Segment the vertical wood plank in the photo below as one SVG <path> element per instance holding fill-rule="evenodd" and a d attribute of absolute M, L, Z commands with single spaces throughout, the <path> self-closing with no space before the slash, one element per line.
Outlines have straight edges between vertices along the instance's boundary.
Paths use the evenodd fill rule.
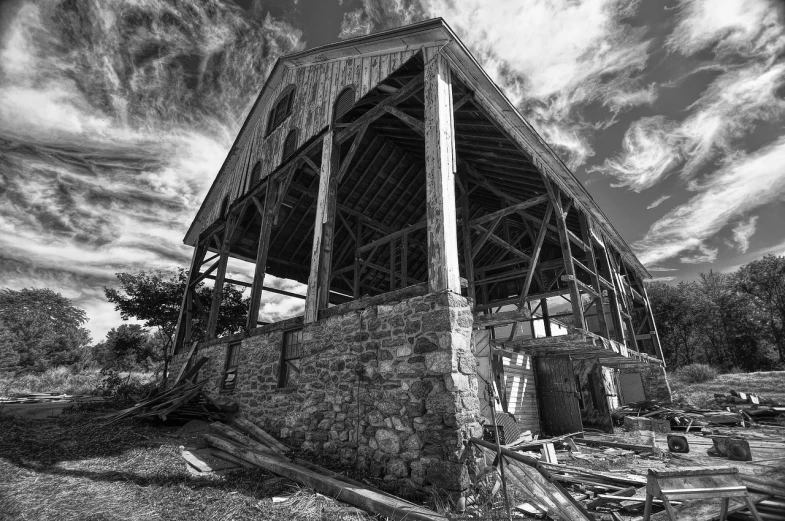
<path fill-rule="evenodd" d="M 357 217 L 355 241 L 354 266 L 353 293 L 354 299 L 360 298 L 360 270 L 359 261 L 360 255 L 359 248 L 361 247 L 362 221 Z"/>
<path fill-rule="evenodd" d="M 575 281 L 575 272 L 569 239 L 567 232 L 566 217 L 564 214 L 558 189 L 553 186 L 547 176 L 543 174 L 543 179 L 556 214 L 557 227 L 560 239 L 561 251 L 565 266 L 565 274 L 572 278 L 567 282 L 570 292 L 575 328 L 585 329 L 582 304 L 579 290 Z"/>
<path fill-rule="evenodd" d="M 610 334 L 608 326 L 606 322 L 604 301 L 603 296 L 603 289 L 599 281 L 598 270 L 594 249 L 594 242 L 591 235 L 591 227 L 584 212 L 579 211 L 579 218 L 581 229 L 582 239 L 589 249 L 587 256 L 587 266 L 591 271 L 590 275 L 592 283 L 599 296 L 595 300 L 595 308 L 598 314 L 598 321 L 602 335 L 610 340 Z"/>
<path fill-rule="evenodd" d="M 401 283 L 403 289 L 409 286 L 408 277 L 408 233 L 405 233 L 402 237 L 402 243 L 401 276 Z"/>
<path fill-rule="evenodd" d="M 448 290 L 460 294 L 459 267 L 458 263 L 455 194 L 454 128 L 453 121 L 451 73 L 446 59 L 440 54 L 435 54 L 425 67 L 425 133 L 428 257 L 428 284 L 429 292 Z"/>
<path fill-rule="evenodd" d="M 468 182 L 468 176 L 463 175 L 463 189 L 461 195 L 461 213 L 462 225 L 463 253 L 467 283 L 467 294 L 472 302 L 472 306 L 476 305 L 476 298 L 474 280 L 474 271 L 471 242 L 470 213 L 469 209 L 468 192 L 469 187 Z"/>
<path fill-rule="evenodd" d="M 222 242 L 218 267 L 216 269 L 212 300 L 210 310 L 207 326 L 206 336 L 208 340 L 216 338 L 216 330 L 223 293 L 223 287 L 229 255 L 231 237 L 234 230 L 234 221 L 235 217 L 230 217 L 224 229 L 224 236 Z"/>
<path fill-rule="evenodd" d="M 257 326 L 258 318 L 269 249 L 269 244 L 272 226 L 274 206 L 271 195 L 275 193 L 271 186 L 276 183 L 268 182 L 267 184 L 263 208 L 261 215 L 261 227 L 259 236 L 257 254 L 254 275 L 250 297 L 249 308 L 246 321 L 246 328 L 249 330 Z"/>
<path fill-rule="evenodd" d="M 361 89 L 359 97 L 361 97 L 368 93 L 370 89 L 371 71 L 371 61 L 369 57 L 362 57 L 362 80 Z"/>
<path fill-rule="evenodd" d="M 338 155 L 333 142 L 334 132 L 331 128 L 326 134 L 323 140 L 320 179 L 315 222 L 310 272 L 305 304 L 304 323 L 311 323 L 318 320 L 318 310 L 327 303 L 327 298 L 329 294 L 329 278 L 331 266 L 332 242 L 336 202 L 336 185 L 333 173 L 337 175 L 337 167 Z"/>

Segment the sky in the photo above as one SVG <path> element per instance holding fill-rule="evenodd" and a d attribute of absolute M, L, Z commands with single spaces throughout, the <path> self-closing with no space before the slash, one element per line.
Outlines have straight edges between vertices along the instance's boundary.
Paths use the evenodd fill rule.
<path fill-rule="evenodd" d="M 785 254 L 785 3 L 765 0 L 243 0 L 5 0 L 0 3 L 0 288 L 50 287 L 87 311 L 94 341 L 122 321 L 104 297 L 104 287 L 116 285 L 115 273 L 188 266 L 191 252 L 181 241 L 276 58 L 281 55 L 434 17 L 443 17 L 510 99 L 577 176 L 656 279 L 672 283 L 694 280 L 701 271 L 728 271 L 767 254 Z M 302 301 L 268 294 L 263 298 L 262 319 L 273 320 L 299 312 Z M 229 266 L 230 276 L 247 279 L 249 267 L 240 262 Z M 271 285 L 304 294 L 302 285 L 272 278 Z"/>

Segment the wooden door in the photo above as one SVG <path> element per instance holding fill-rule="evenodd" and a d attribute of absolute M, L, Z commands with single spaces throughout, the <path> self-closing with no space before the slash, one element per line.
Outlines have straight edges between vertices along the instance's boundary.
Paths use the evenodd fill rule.
<path fill-rule="evenodd" d="M 575 432 L 579 432 L 583 430 L 572 362 L 569 356 L 536 356 L 536 378 L 542 430 L 544 434 L 553 436 Z"/>

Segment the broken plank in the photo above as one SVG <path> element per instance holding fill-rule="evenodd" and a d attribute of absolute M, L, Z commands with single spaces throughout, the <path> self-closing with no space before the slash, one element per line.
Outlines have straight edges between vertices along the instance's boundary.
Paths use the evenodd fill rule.
<path fill-rule="evenodd" d="M 249 435 L 261 443 L 270 447 L 274 450 L 281 453 L 285 453 L 291 450 L 287 446 L 277 440 L 265 431 L 249 420 L 244 418 L 235 418 L 233 421 L 233 425 L 244 431 Z"/>
<path fill-rule="evenodd" d="M 209 429 L 217 434 L 226 438 L 234 442 L 251 448 L 257 451 L 269 454 L 280 454 L 279 452 L 267 446 L 262 444 L 245 434 L 231 427 L 219 422 L 214 422 L 209 425 Z"/>
<path fill-rule="evenodd" d="M 278 456 L 258 452 L 206 433 L 205 439 L 209 444 L 285 478 L 291 479 L 327 496 L 356 506 L 370 513 L 382 515 L 395 520 L 419 521 L 447 520 L 448 518 L 426 508 L 415 506 L 402 500 L 395 499 L 364 488 L 349 484 L 307 469 Z"/>

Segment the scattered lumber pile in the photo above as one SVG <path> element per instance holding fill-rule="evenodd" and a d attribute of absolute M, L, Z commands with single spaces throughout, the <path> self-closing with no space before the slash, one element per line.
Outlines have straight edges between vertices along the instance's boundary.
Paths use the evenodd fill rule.
<path fill-rule="evenodd" d="M 229 425 L 217 422 L 210 425 L 211 433 L 205 434 L 204 439 L 210 446 L 251 465 L 263 468 L 275 474 L 297 482 L 327 496 L 350 504 L 370 513 L 396 520 L 419 521 L 447 520 L 446 517 L 428 509 L 379 490 L 373 490 L 367 486 L 352 479 L 301 459 L 290 460 L 287 456 L 289 449 L 256 425 L 245 419 L 237 418 Z"/>
<path fill-rule="evenodd" d="M 753 393 L 741 392 L 734 390 L 730 390 L 728 394 L 714 393 L 714 399 L 720 407 L 726 407 L 742 405 L 759 405 L 778 406 L 782 407 L 784 405 L 771 399 L 765 398 Z"/>
<path fill-rule="evenodd" d="M 0 397 L 0 404 L 25 404 L 46 403 L 64 401 L 70 401 L 88 397 L 84 395 L 70 395 L 58 393 L 31 393 L 29 394 L 12 394 L 7 397 Z"/>
<path fill-rule="evenodd" d="M 196 419 L 207 421 L 224 421 L 226 417 L 225 408 L 210 398 L 208 394 L 202 392 L 207 380 L 194 382 L 199 369 L 210 359 L 203 357 L 187 370 L 183 370 L 171 389 L 161 392 L 142 401 L 131 407 L 105 417 L 108 425 L 127 418 L 156 418 L 162 421 L 186 421 Z"/>
<path fill-rule="evenodd" d="M 632 422 L 641 422 L 634 418 L 648 419 L 651 424 L 646 430 L 654 430 L 658 432 L 666 432 L 661 425 L 654 422 L 656 420 L 667 420 L 670 424 L 670 430 L 688 430 L 709 425 L 740 425 L 743 419 L 740 413 L 723 410 L 718 410 L 694 408 L 690 407 L 684 408 L 677 407 L 673 404 L 656 401 L 642 401 L 628 404 L 616 409 L 612 413 L 613 422 L 617 425 L 625 425 L 629 428 Z M 644 430 L 639 428 L 634 430 Z"/>

